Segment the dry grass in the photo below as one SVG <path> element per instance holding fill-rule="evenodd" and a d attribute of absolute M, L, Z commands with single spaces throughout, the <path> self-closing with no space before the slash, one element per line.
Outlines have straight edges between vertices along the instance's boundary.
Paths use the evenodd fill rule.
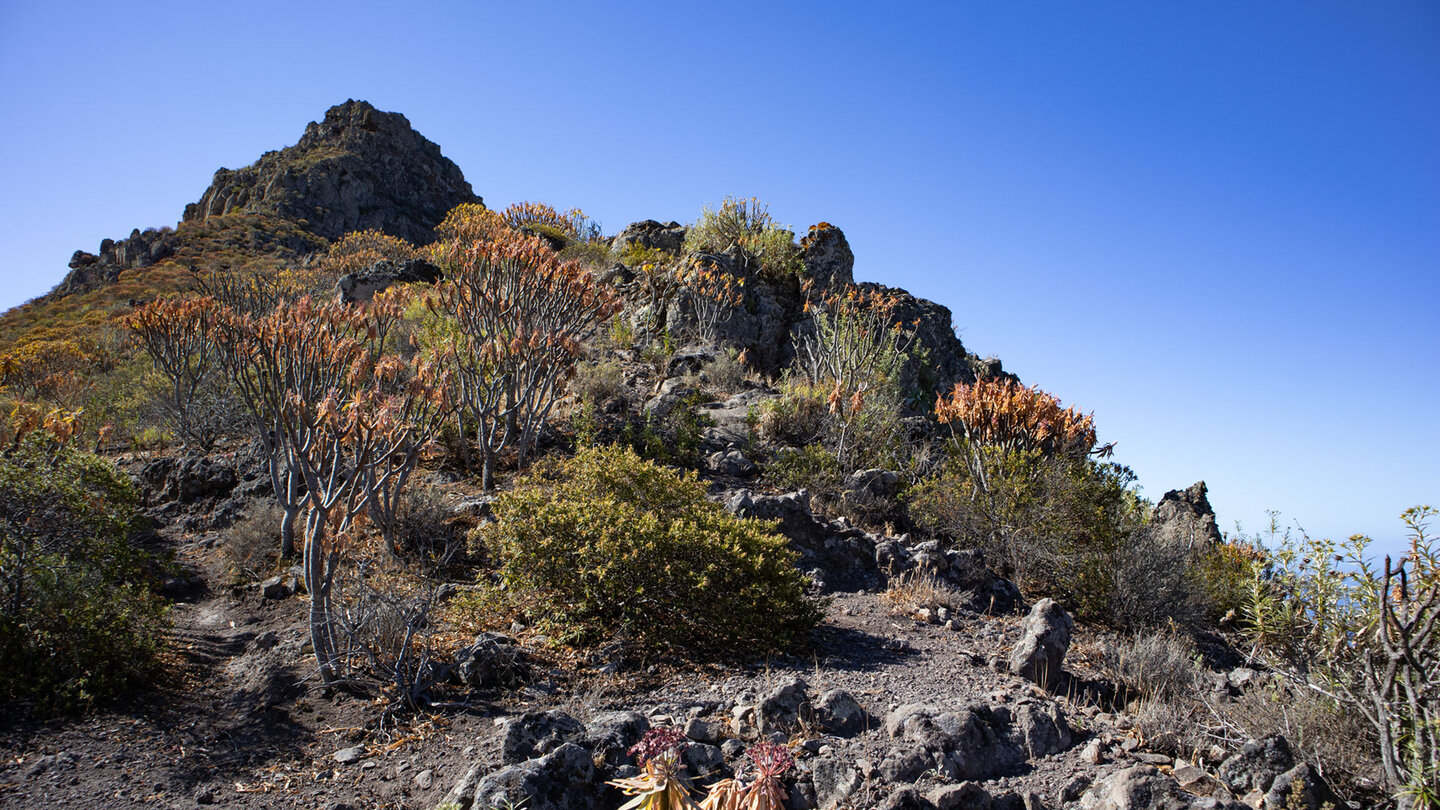
<path fill-rule="evenodd" d="M 952 613 L 970 604 L 973 598 L 972 594 L 958 590 L 939 580 L 931 573 L 910 571 L 892 580 L 889 587 L 881 596 L 891 605 L 890 611 L 892 615 L 905 616 L 923 621 L 937 617 L 940 607 Z"/>

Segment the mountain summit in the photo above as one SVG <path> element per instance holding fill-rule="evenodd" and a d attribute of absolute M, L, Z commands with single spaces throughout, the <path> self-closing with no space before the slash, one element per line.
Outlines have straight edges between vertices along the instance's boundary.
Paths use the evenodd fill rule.
<path fill-rule="evenodd" d="M 182 221 L 194 222 L 234 212 L 266 213 L 301 223 L 308 231 L 332 240 L 354 230 L 376 229 L 418 244 L 432 240 L 431 230 L 458 203 L 480 202 L 458 166 L 442 155 L 439 147 L 415 131 L 403 114 L 379 111 L 365 101 L 349 100 L 328 110 L 322 122 L 310 122 L 297 145 L 263 155 L 256 163 L 238 170 L 220 169 L 199 201 L 186 207 Z"/>
<path fill-rule="evenodd" d="M 103 240 L 96 254 L 76 250 L 69 264 L 71 272 L 50 296 L 61 297 L 115 283 L 123 271 L 148 267 L 166 260 L 195 265 L 195 256 L 215 252 L 192 243 L 205 231 L 231 231 L 223 240 L 254 254 L 268 253 L 287 260 L 298 258 L 351 231 L 375 229 L 421 245 L 433 240 L 432 230 L 456 204 L 481 202 L 455 163 L 442 155 L 439 147 L 414 130 L 403 114 L 379 111 L 365 101 L 349 100 L 328 110 L 321 122 L 311 122 L 296 145 L 262 155 L 254 164 L 237 170 L 221 168 L 198 202 L 186 206 L 180 230 L 134 230 L 126 240 Z"/>

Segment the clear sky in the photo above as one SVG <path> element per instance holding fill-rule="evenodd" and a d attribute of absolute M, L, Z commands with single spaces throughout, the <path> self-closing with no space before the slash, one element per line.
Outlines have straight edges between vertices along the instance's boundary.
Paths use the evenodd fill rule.
<path fill-rule="evenodd" d="M 1223 527 L 1259 528 L 1270 508 L 1299 521 L 1312 535 L 1400 537 L 1399 511 L 1422 501 L 1440 505 L 1440 272 L 1440 5 L 1431 0 L 1357 2 L 679 3 L 24 3 L 2 0 L 0 13 L 0 308 L 45 292 L 63 277 L 70 253 L 143 227 L 174 224 L 220 166 L 236 168 L 297 140 L 306 124 L 348 97 L 400 112 L 456 162 L 490 205 L 530 199 L 584 209 L 612 232 L 639 218 L 687 220 L 728 194 L 761 197 L 779 220 L 801 229 L 823 219 L 844 228 L 857 255 L 856 277 L 906 288 L 950 306 L 966 346 L 1088 411 L 1152 497 L 1205 478 Z"/>

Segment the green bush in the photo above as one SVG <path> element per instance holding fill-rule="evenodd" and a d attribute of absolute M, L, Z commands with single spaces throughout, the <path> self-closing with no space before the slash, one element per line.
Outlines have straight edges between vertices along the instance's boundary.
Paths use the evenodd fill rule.
<path fill-rule="evenodd" d="M 966 547 L 983 549 L 1001 574 L 1015 580 L 1027 595 L 1052 597 L 1086 620 L 1115 622 L 1116 598 L 1122 588 L 1145 589 L 1148 583 L 1133 579 L 1135 556 L 1127 545 L 1143 521 L 1144 506 L 1130 487 L 1134 476 L 1128 468 L 1087 458 L 1044 457 L 1037 451 L 1008 451 L 984 445 L 951 462 L 937 475 L 916 485 L 911 492 L 911 516 L 920 528 Z M 969 469 L 978 462 L 984 484 Z M 1124 597 L 1137 599 L 1145 594 L 1129 589 Z"/>
<path fill-rule="evenodd" d="M 616 636 L 651 650 L 670 650 L 702 655 L 727 652 L 775 653 L 798 641 L 821 618 L 817 606 L 804 595 L 806 580 L 795 568 L 795 556 L 767 522 L 735 518 L 705 498 L 705 485 L 692 475 L 680 474 L 639 458 L 631 449 L 614 446 L 580 451 L 574 458 L 540 464 L 514 491 L 502 495 L 495 507 L 498 521 L 479 530 L 481 539 L 497 560 L 501 581 L 515 604 L 529 605 L 530 619 L 557 638 L 588 645 Z"/>
<path fill-rule="evenodd" d="M 55 448 L 34 435 L 0 458 L 0 618 L 0 699 L 29 702 L 42 714 L 78 709 L 125 691 L 150 671 L 163 640 L 160 631 L 163 603 L 144 587 L 143 556 L 129 543 L 134 532 L 136 496 L 127 479 L 109 463 L 91 455 Z"/>
<path fill-rule="evenodd" d="M 745 199 L 727 197 L 718 210 L 705 205 L 698 220 L 688 230 L 684 246 L 685 252 L 721 253 L 738 246 L 761 272 L 772 277 L 798 276 L 804 269 L 800 249 L 795 243 L 793 232 L 776 224 L 769 213 L 767 205 L 754 198 Z"/>

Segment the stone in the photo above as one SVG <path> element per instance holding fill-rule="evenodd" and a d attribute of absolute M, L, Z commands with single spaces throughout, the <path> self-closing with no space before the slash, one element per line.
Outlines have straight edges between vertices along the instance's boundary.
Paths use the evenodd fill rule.
<path fill-rule="evenodd" d="M 528 810 L 596 810 L 602 806 L 603 786 L 599 779 L 590 755 L 584 748 L 572 743 L 566 743 L 544 756 L 502 768 L 481 779 L 473 791 L 473 799 L 460 806 L 465 807 L 520 806 L 521 801 Z"/>
<path fill-rule="evenodd" d="M 454 672 L 461 684 L 474 688 L 512 687 L 523 681 L 528 671 L 528 666 L 524 660 L 524 652 L 510 637 L 495 633 L 482 632 L 468 645 L 456 651 Z"/>
<path fill-rule="evenodd" d="M 1260 675 L 1256 670 L 1246 667 L 1238 667 L 1226 673 L 1225 678 L 1228 685 L 1237 691 L 1244 691 L 1247 687 L 1256 682 Z"/>
<path fill-rule="evenodd" d="M 913 745 L 891 749 L 889 753 L 877 766 L 877 773 L 884 782 L 898 783 L 913 782 L 926 772 L 932 769 L 935 763 L 934 759 L 925 748 Z"/>
<path fill-rule="evenodd" d="M 273 631 L 266 631 L 256 637 L 252 643 L 255 649 L 265 651 L 272 649 L 279 644 L 279 636 Z"/>
<path fill-rule="evenodd" d="M 773 732 L 788 733 L 796 729 L 801 718 L 802 707 L 806 707 L 808 702 L 808 686 L 802 678 L 794 677 L 774 688 L 755 706 L 755 724 L 761 735 L 767 735 Z"/>
<path fill-rule="evenodd" d="M 825 692 L 812 702 L 810 713 L 812 721 L 823 731 L 841 737 L 852 737 L 866 731 L 870 725 L 870 717 L 861 705 L 849 692 L 839 689 L 833 689 Z"/>
<path fill-rule="evenodd" d="M 1166 755 L 1152 752 L 1136 751 L 1131 754 L 1133 759 L 1146 764 L 1157 766 L 1170 765 L 1173 763 L 1173 759 Z"/>
<path fill-rule="evenodd" d="M 1093 781 L 1090 776 L 1082 774 L 1074 777 L 1061 786 L 1056 795 L 1057 804 L 1064 805 L 1077 801 Z"/>
<path fill-rule="evenodd" d="M 880 810 L 930 810 L 930 806 L 922 793 L 915 786 L 904 786 L 893 791 L 879 806 Z"/>
<path fill-rule="evenodd" d="M 425 769 L 416 774 L 413 781 L 417 788 L 424 790 L 428 790 L 433 786 L 434 780 L 434 776 L 433 771 L 429 769 Z"/>
<path fill-rule="evenodd" d="M 1226 786 L 1216 778 L 1193 766 L 1183 766 L 1173 769 L 1172 776 L 1181 787 L 1188 792 L 1200 796 L 1219 796 L 1231 799 L 1232 795 Z"/>
<path fill-rule="evenodd" d="M 1282 735 L 1275 733 L 1247 743 L 1240 751 L 1223 761 L 1217 771 L 1218 778 L 1228 786 L 1234 794 L 1241 795 L 1253 790 L 1264 792 L 1268 791 L 1276 777 L 1295 767 L 1295 759 L 1287 739 Z"/>
<path fill-rule="evenodd" d="M 1207 486 L 1203 480 L 1184 490 L 1173 490 L 1165 493 L 1153 509 L 1150 523 L 1153 537 L 1160 542 L 1189 549 L 1202 549 L 1221 544 L 1223 540 L 1216 523 L 1216 516 L 1207 498 Z"/>
<path fill-rule="evenodd" d="M 1024 677 L 1045 687 L 1057 685 L 1063 674 L 1062 666 L 1074 628 L 1074 620 L 1055 602 L 1049 598 L 1038 601 L 1022 625 L 1020 639 L 1012 650 L 1009 661 L 1009 670 L 1012 674 Z"/>
<path fill-rule="evenodd" d="M 585 724 L 584 747 L 591 749 L 599 759 L 612 768 L 630 761 L 628 749 L 639 741 L 651 727 L 649 720 L 639 713 L 632 711 L 607 711 L 597 713 Z"/>
<path fill-rule="evenodd" d="M 355 746 L 337 751 L 333 754 L 333 758 L 337 763 L 344 764 L 350 764 L 358 761 L 364 757 L 366 750 L 364 746 Z"/>
<path fill-rule="evenodd" d="M 287 574 L 274 576 L 262 582 L 260 587 L 263 598 L 270 600 L 281 600 L 291 597 L 298 589 L 298 584 L 295 577 Z"/>
<path fill-rule="evenodd" d="M 691 740 L 703 743 L 714 743 L 719 740 L 723 732 L 723 727 L 718 723 L 696 717 L 687 721 L 684 728 L 684 735 Z"/>
<path fill-rule="evenodd" d="M 645 220 L 627 225 L 614 239 L 611 246 L 613 255 L 619 258 L 628 248 L 637 247 L 677 254 L 681 252 L 688 229 L 673 221 L 663 224 L 654 220 Z"/>
<path fill-rule="evenodd" d="M 758 467 L 739 450 L 728 450 L 714 453 L 707 458 L 707 466 L 713 472 L 719 475 L 741 478 L 750 477 L 758 472 Z"/>
<path fill-rule="evenodd" d="M 845 761 L 832 757 L 823 757 L 816 760 L 811 767 L 813 783 L 817 806 L 822 810 L 833 810 L 836 806 L 845 804 L 847 799 L 862 785 L 864 777 L 858 769 Z"/>
<path fill-rule="evenodd" d="M 854 510 L 888 510 L 894 507 L 900 484 L 900 478 L 896 473 L 881 469 L 868 469 L 852 472 L 847 476 L 841 487 L 840 498 L 842 505 Z"/>
<path fill-rule="evenodd" d="M 1269 810 L 1320 810 L 1328 805 L 1332 808 L 1340 808 L 1346 806 L 1317 772 L 1307 764 L 1301 764 L 1275 778 L 1264 799 L 1265 807 Z"/>
<path fill-rule="evenodd" d="M 557 709 L 545 711 L 530 711 L 505 721 L 503 729 L 501 749 L 501 762 L 508 765 L 514 764 L 546 754 L 558 748 L 564 743 L 579 741 L 585 737 L 586 728 L 567 713 Z"/>
<path fill-rule="evenodd" d="M 1084 810 L 1243 810 L 1245 806 L 1229 800 L 1210 797 L 1198 797 L 1183 791 L 1175 781 L 1149 765 L 1136 765 L 1115 772 L 1099 780 L 1081 796 L 1079 806 Z"/>
<path fill-rule="evenodd" d="M 1047 702 L 1043 704 L 1025 703 L 1016 708 L 1013 714 L 1011 734 L 1017 745 L 1024 750 L 1031 759 L 1047 756 L 1067 750 L 1073 745 L 1073 734 L 1063 712 L 1058 705 Z"/>
<path fill-rule="evenodd" d="M 700 779 L 711 777 L 724 768 L 725 764 L 725 759 L 720 747 L 704 743 L 695 743 L 685 747 L 681 757 L 686 766 L 690 777 Z"/>
<path fill-rule="evenodd" d="M 931 704 L 905 704 L 892 711 L 886 720 L 886 733 L 893 739 L 901 740 L 933 755 L 946 775 L 957 781 L 987 779 L 1025 760 L 1027 752 L 1017 744 L 1005 712 L 978 705 L 952 711 Z"/>
<path fill-rule="evenodd" d="M 762 495 L 747 489 L 730 491 L 723 502 L 727 511 L 737 516 L 779 521 L 778 531 L 787 539 L 789 547 L 800 556 L 796 566 L 810 575 L 821 592 L 855 592 L 880 588 L 884 581 L 876 562 L 876 542 L 860 530 L 843 527 L 836 522 L 819 519 L 811 510 L 810 492 L 803 490 L 777 495 Z"/>
<path fill-rule="evenodd" d="M 1091 764 L 1097 765 L 1101 764 L 1105 761 L 1104 746 L 1100 739 L 1092 739 L 1081 752 L 1081 761 Z"/>
<path fill-rule="evenodd" d="M 927 797 L 937 810 L 990 810 L 992 803 L 992 796 L 979 784 L 967 781 L 959 784 L 940 787 L 930 792 Z"/>
<path fill-rule="evenodd" d="M 805 277 L 813 283 L 816 292 L 825 292 L 835 288 L 843 288 L 854 284 L 853 271 L 855 257 L 842 230 L 828 223 L 822 222 L 810 227 L 808 234 L 800 240 Z"/>
<path fill-rule="evenodd" d="M 345 303 L 369 302 L 376 294 L 398 283 L 420 283 L 433 284 L 441 278 L 441 272 L 438 267 L 422 259 L 412 259 L 400 262 L 382 258 L 363 271 L 344 275 L 337 280 L 336 289 L 339 300 Z"/>

